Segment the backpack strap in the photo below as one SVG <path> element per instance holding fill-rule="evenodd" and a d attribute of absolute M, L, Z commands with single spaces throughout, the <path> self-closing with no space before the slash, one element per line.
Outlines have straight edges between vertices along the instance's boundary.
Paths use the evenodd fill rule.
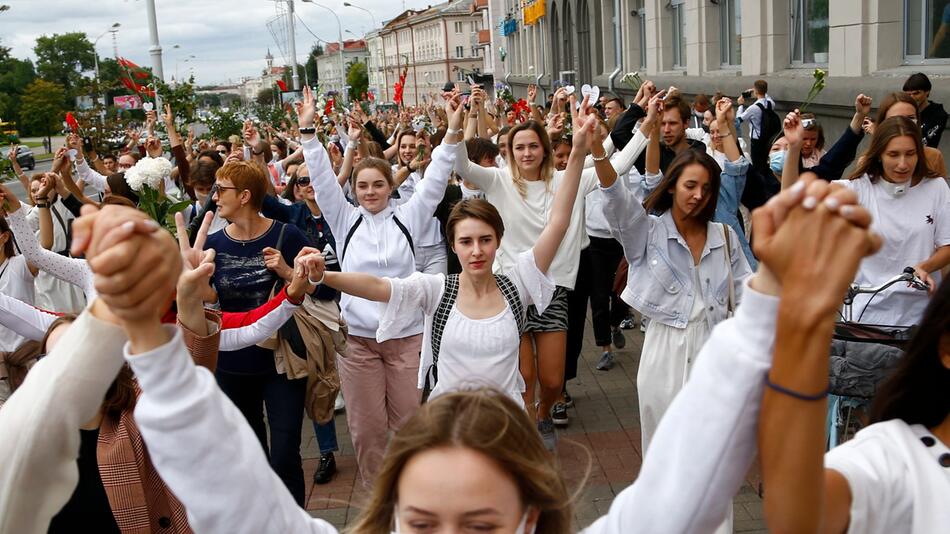
<path fill-rule="evenodd" d="M 340 256 L 340 264 L 342 269 L 342 263 L 348 247 L 348 245 L 358 227 L 360 226 L 364 219 L 362 215 L 356 220 L 356 221 L 350 228 L 347 233 L 345 237 L 342 252 Z"/>
<path fill-rule="evenodd" d="M 414 243 L 410 233 L 408 229 L 398 218 L 394 213 L 393 217 L 393 221 L 404 235 L 408 242 L 410 250 L 415 257 Z"/>
<path fill-rule="evenodd" d="M 505 275 L 495 274 L 495 279 L 498 286 L 512 311 L 517 323 L 519 334 L 523 333 L 525 327 L 526 319 L 524 306 L 519 291 L 513 282 Z"/>
<path fill-rule="evenodd" d="M 438 306 L 433 317 L 431 333 L 431 345 L 433 362 L 433 366 L 437 365 L 443 332 L 452 308 L 457 300 L 459 285 L 459 274 L 447 275 L 443 293 Z"/>

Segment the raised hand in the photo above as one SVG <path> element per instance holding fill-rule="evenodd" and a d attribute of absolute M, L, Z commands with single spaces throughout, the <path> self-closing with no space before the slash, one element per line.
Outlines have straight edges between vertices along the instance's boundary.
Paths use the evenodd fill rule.
<path fill-rule="evenodd" d="M 316 114 L 315 99 L 309 86 L 304 86 L 303 93 L 303 101 L 296 104 L 296 110 L 298 117 L 298 122 L 300 127 L 312 127 L 314 124 L 314 119 Z"/>
<path fill-rule="evenodd" d="M 584 115 L 583 121 L 576 120 L 572 140 L 573 149 L 580 149 L 586 151 L 603 142 L 603 137 L 594 132 L 600 128 L 595 114 Z"/>
<path fill-rule="evenodd" d="M 449 129 L 456 130 L 461 130 L 464 116 L 464 107 L 461 103 L 460 95 L 454 93 L 445 100 L 445 109 L 449 124 Z"/>
<path fill-rule="evenodd" d="M 322 253 L 306 246 L 295 260 L 295 278 L 297 275 L 296 269 L 301 269 L 300 273 L 308 278 L 311 284 L 315 285 L 322 282 L 325 275 L 326 269 L 325 259 Z M 307 250 L 307 254 L 302 253 Z"/>
<path fill-rule="evenodd" d="M 527 100 L 529 104 L 534 102 L 536 98 L 538 89 L 537 85 L 533 84 L 529 84 L 527 91 Z"/>
<path fill-rule="evenodd" d="M 546 130 L 551 140 L 560 138 L 564 132 L 564 117 L 559 113 L 557 114 L 552 114 L 547 116 L 546 121 L 547 125 Z"/>
<path fill-rule="evenodd" d="M 163 121 L 168 128 L 170 129 L 174 128 L 174 115 L 170 105 L 166 103 L 164 107 Z"/>
<path fill-rule="evenodd" d="M 862 93 L 857 96 L 855 100 L 855 112 L 863 117 L 865 117 L 870 114 L 872 103 L 872 97 L 867 96 Z"/>
<path fill-rule="evenodd" d="M 18 148 L 18 144 L 11 144 L 8 153 L 8 160 L 13 163 L 15 164 L 16 162 L 16 157 Z"/>
<path fill-rule="evenodd" d="M 787 114 L 787 115 L 783 122 L 783 127 L 784 137 L 790 146 L 799 146 L 803 143 L 804 129 L 801 119 L 800 113 L 797 109 Z"/>
<path fill-rule="evenodd" d="M 161 157 L 162 153 L 162 149 L 161 142 L 157 137 L 149 137 L 146 141 L 145 145 L 147 154 L 153 158 Z"/>
<path fill-rule="evenodd" d="M 343 163 L 343 156 L 341 153 L 339 148 L 336 143 L 328 143 L 328 150 L 330 157 L 331 161 L 335 168 L 341 166 Z"/>
<path fill-rule="evenodd" d="M 52 191 L 57 188 L 57 175 L 53 172 L 46 172 L 41 179 L 41 187 L 35 196 L 34 200 L 47 199 Z"/>
<path fill-rule="evenodd" d="M 21 205 L 20 201 L 17 196 L 10 191 L 5 185 L 0 184 L 0 210 L 2 210 L 4 217 L 20 209 Z"/>
<path fill-rule="evenodd" d="M 182 272 L 177 283 L 177 297 L 179 301 L 192 299 L 202 302 L 216 303 L 217 296 L 210 283 L 210 279 L 214 272 L 215 265 L 214 261 L 215 253 L 213 249 L 203 250 L 211 223 L 214 217 L 214 213 L 209 211 L 205 215 L 199 228 L 193 246 L 190 242 L 187 229 L 182 212 L 175 213 L 175 218 L 177 238 L 183 266 Z"/>
<path fill-rule="evenodd" d="M 727 127 L 731 124 L 734 124 L 735 112 L 730 98 L 725 97 L 716 102 L 716 118 L 720 125 L 726 125 Z"/>

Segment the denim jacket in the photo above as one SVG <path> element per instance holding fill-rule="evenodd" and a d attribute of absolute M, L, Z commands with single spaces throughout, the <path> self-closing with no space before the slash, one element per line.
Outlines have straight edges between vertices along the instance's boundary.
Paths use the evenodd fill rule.
<path fill-rule="evenodd" d="M 636 194 L 621 180 L 617 180 L 612 186 L 603 189 L 605 204 L 604 209 L 614 237 L 623 245 L 625 258 L 629 264 L 627 285 L 620 296 L 624 301 L 651 319 L 676 328 L 685 328 L 693 305 L 694 291 L 701 291 L 705 309 L 705 317 L 710 328 L 725 318 L 728 310 L 728 292 L 729 268 L 732 273 L 736 305 L 740 302 L 743 283 L 752 273 L 735 232 L 728 225 L 712 222 L 707 223 L 707 237 L 699 265 L 695 267 L 690 249 L 676 227 L 670 210 L 659 216 L 647 214 Z M 723 227 L 731 243 L 731 265 L 727 265 Z M 652 175 L 638 187 L 649 188 L 656 185 Z M 698 267 L 701 288 L 695 288 L 693 270 Z"/>

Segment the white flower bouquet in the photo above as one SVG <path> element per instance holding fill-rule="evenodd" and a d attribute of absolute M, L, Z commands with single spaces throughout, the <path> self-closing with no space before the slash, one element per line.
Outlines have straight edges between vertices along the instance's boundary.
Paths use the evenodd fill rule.
<path fill-rule="evenodd" d="M 174 235 L 175 231 L 174 214 L 183 210 L 191 203 L 187 200 L 179 201 L 167 196 L 164 191 L 164 182 L 170 176 L 173 166 L 167 159 L 146 157 L 142 159 L 125 173 L 125 181 L 129 186 L 139 197 L 138 207 Z"/>
<path fill-rule="evenodd" d="M 644 80 L 641 79 L 638 71 L 635 72 L 629 72 L 625 74 L 621 79 L 621 83 L 626 84 L 630 89 L 634 91 L 638 91 Z"/>

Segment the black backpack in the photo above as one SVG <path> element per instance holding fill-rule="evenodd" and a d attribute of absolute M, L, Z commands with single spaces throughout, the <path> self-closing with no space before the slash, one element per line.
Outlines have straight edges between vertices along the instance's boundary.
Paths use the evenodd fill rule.
<path fill-rule="evenodd" d="M 761 127 L 761 132 L 759 132 L 758 139 L 761 141 L 765 141 L 771 144 L 773 140 L 782 130 L 782 122 L 779 116 L 774 110 L 771 102 L 766 102 L 766 104 L 758 103 L 754 104 L 762 110 Z"/>

